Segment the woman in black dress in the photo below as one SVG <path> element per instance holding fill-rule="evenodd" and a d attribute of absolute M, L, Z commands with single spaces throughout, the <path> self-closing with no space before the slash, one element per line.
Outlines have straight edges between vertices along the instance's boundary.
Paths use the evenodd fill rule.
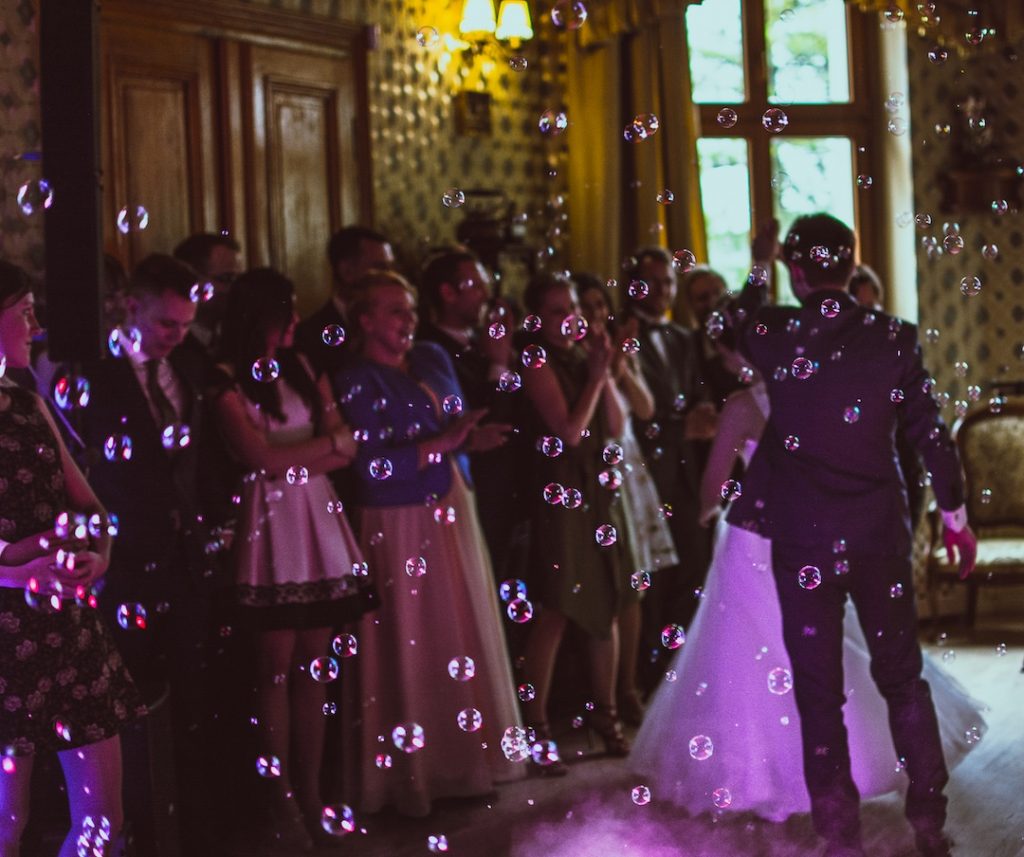
<path fill-rule="evenodd" d="M 110 552 L 110 527 L 104 510 L 67 451 L 40 397 L 0 376 L 0 754 L 0 857 L 16 857 L 29 809 L 29 790 L 35 754 L 57 751 L 66 777 L 72 826 L 58 857 L 74 857 L 82 844 L 91 853 L 119 835 L 122 823 L 120 730 L 145 711 L 96 608 L 92 586 L 106 571 Z M 27 275 L 15 266 L 0 261 L 0 364 L 5 368 L 26 368 L 33 335 L 39 332 Z"/>

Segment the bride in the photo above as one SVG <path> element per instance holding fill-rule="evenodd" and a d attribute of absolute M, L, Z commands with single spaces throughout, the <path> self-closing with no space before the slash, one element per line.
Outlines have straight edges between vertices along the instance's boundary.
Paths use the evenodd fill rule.
<path fill-rule="evenodd" d="M 781 615 L 771 571 L 769 541 L 749 531 L 727 524 L 722 515 L 717 525 L 713 560 L 697 615 L 652 702 L 629 758 L 630 769 L 645 777 L 655 799 L 668 800 L 693 814 L 718 810 L 749 811 L 774 822 L 811 809 L 803 778 L 800 728 L 788 657 L 783 643 Z M 845 721 L 848 732 L 853 777 L 864 798 L 900 789 L 906 779 L 886 727 L 888 710 L 869 673 L 870 656 L 852 602 L 848 602 L 844 624 Z M 737 458 L 748 464 L 765 423 L 769 403 L 763 382 L 757 381 L 727 398 L 701 486 L 702 523 L 709 524 L 720 513 L 721 498 L 743 489 L 729 480 Z M 954 768 L 986 730 L 979 703 L 926 655 L 922 674 L 932 689 L 948 769 Z M 729 371 L 749 373 L 736 353 L 718 344 Z"/>

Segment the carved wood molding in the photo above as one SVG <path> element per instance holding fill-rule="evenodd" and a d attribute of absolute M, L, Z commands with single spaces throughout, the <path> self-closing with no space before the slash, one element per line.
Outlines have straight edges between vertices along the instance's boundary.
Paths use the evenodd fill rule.
<path fill-rule="evenodd" d="M 366 51 L 368 28 L 359 24 L 235 0 L 102 0 L 100 12 L 102 24 L 132 24 L 199 34 L 214 38 L 228 38 L 240 41 L 284 47 L 302 47 L 307 53 L 312 45 L 327 54 L 342 55 Z"/>

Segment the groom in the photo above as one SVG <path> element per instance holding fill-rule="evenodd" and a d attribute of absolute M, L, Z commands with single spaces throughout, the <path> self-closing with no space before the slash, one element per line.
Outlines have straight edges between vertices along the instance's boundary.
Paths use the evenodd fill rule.
<path fill-rule="evenodd" d="M 943 518 L 947 551 L 958 551 L 962 578 L 973 569 L 977 541 L 967 524 L 960 461 L 932 396 L 913 325 L 858 306 L 845 289 L 854 264 L 854 234 L 843 222 L 823 213 L 795 220 L 780 251 L 801 307 L 767 307 L 763 279 L 752 276 L 741 297 L 736 320 L 743 353 L 765 378 L 772 412 L 729 517 L 730 523 L 758 531 L 772 541 L 773 569 L 782 610 L 784 639 L 792 664 L 796 702 L 801 719 L 804 771 L 816 831 L 827 840 L 825 855 L 840 857 L 863 855 L 859 819 L 859 794 L 853 781 L 843 715 L 842 630 L 845 600 L 852 598 L 871 653 L 872 674 L 887 704 L 893 743 L 909 777 L 905 814 L 915 830 L 918 852 L 929 857 L 950 854 L 944 831 L 947 775 L 929 685 L 923 680 L 911 568 L 912 537 L 906 488 L 898 466 L 893 434 L 900 416 L 907 436 L 924 458 Z M 774 223 L 755 240 L 755 253 L 769 266 L 775 253 L 778 228 Z"/>

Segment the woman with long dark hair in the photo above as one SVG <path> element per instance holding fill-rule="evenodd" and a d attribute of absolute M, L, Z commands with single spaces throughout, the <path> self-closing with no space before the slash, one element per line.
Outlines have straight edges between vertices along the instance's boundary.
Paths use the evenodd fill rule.
<path fill-rule="evenodd" d="M 216 415 L 228 449 L 248 473 L 243 482 L 234 552 L 236 578 L 234 592 L 239 622 L 256 630 L 257 694 L 259 757 L 253 762 L 274 787 L 269 810 L 275 839 L 284 847 L 306 848 L 325 835 L 321 822 L 320 772 L 325 730 L 325 683 L 338 675 L 331 651 L 331 629 L 357 617 L 367 607 L 366 585 L 360 553 L 326 473 L 350 464 L 358 448 L 351 431 L 343 424 L 325 381 L 318 383 L 302 357 L 292 347 L 296 322 L 293 283 L 274 269 L 250 269 L 235 281 L 226 305 L 219 362 L 224 384 L 215 395 Z"/>
<path fill-rule="evenodd" d="M 120 731 L 145 710 L 109 633 L 97 613 L 91 585 L 103 576 L 110 560 L 111 528 L 106 513 L 68 452 L 44 404 L 38 396 L 0 376 L 0 691 L 0 750 L 4 758 L 0 774 L 0 856 L 16 857 L 29 809 L 29 788 L 36 754 L 57 751 L 66 779 L 72 828 L 59 853 L 63 857 L 99 850 L 119 835 L 122 824 Z M 28 277 L 18 267 L 0 261 L 0 369 L 28 367 L 32 336 L 38 333 Z"/>

